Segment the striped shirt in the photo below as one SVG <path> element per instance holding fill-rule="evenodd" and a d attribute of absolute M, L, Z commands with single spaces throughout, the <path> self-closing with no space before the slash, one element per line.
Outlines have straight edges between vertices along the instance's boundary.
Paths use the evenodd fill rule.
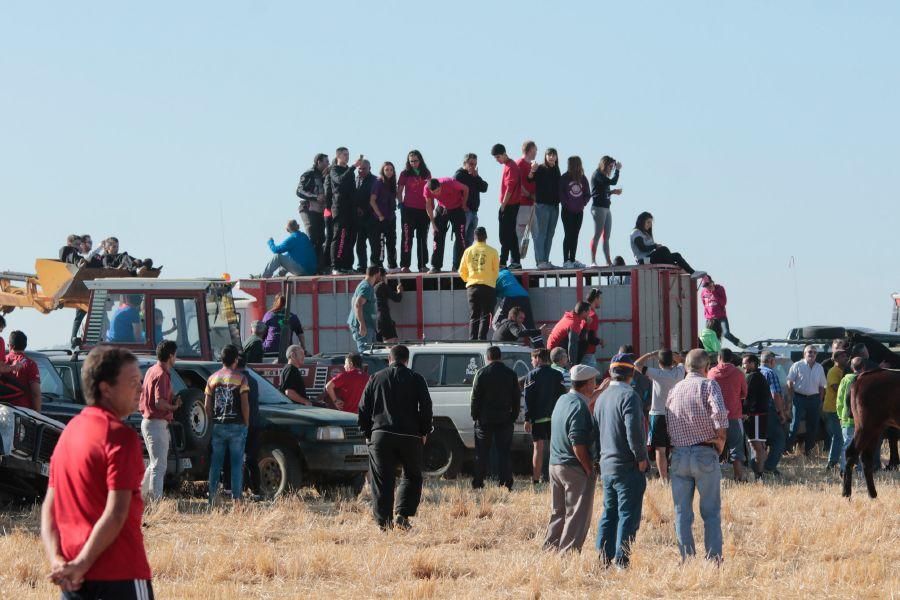
<path fill-rule="evenodd" d="M 780 380 L 776 372 L 771 368 L 764 366 L 760 366 L 760 371 L 764 376 L 769 386 L 771 397 L 769 405 L 769 412 L 775 412 L 776 410 L 774 399 L 776 394 L 781 395 L 783 394 Z"/>
<path fill-rule="evenodd" d="M 693 372 L 674 386 L 668 396 L 666 403 L 667 414 L 666 423 L 672 445 L 676 447 L 685 447 L 706 442 L 715 438 L 717 429 L 727 429 L 729 424 L 727 411 L 719 384 Z"/>

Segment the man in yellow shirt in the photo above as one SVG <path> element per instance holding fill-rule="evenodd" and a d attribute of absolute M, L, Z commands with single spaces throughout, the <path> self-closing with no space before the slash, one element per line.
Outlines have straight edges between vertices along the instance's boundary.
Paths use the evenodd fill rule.
<path fill-rule="evenodd" d="M 478 227 L 475 231 L 475 242 L 464 251 L 460 262 L 459 273 L 460 277 L 466 284 L 468 301 L 470 308 L 470 340 L 486 340 L 489 328 L 489 318 L 493 310 L 496 298 L 495 286 L 499 271 L 499 256 L 496 250 L 486 244 L 487 234 L 485 227 Z"/>
<path fill-rule="evenodd" d="M 833 353 L 834 365 L 829 370 L 826 376 L 826 384 L 823 408 L 823 419 L 825 427 L 825 437 L 826 443 L 830 443 L 829 457 L 826 470 L 832 469 L 840 464 L 843 447 L 843 438 L 840 421 L 837 412 L 837 397 L 840 384 L 842 379 L 849 370 L 849 356 L 845 350 L 838 350 Z"/>

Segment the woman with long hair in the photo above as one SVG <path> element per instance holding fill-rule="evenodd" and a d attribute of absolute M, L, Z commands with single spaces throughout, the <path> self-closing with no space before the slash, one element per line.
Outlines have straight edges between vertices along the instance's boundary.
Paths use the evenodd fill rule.
<path fill-rule="evenodd" d="M 300 344 L 306 351 L 304 332 L 299 317 L 287 309 L 285 295 L 277 294 L 270 309 L 264 315 L 262 321 L 267 327 L 266 337 L 263 342 L 263 352 L 268 353 L 281 352 L 282 345 L 281 340 L 282 329 L 287 325 L 289 329 L 288 341 L 284 345 L 285 349 L 291 344 L 294 334 L 298 339 Z"/>
<path fill-rule="evenodd" d="M 552 269 L 556 268 L 550 261 L 550 254 L 556 227 L 559 219 L 559 208 L 560 200 L 559 187 L 561 176 L 558 160 L 558 154 L 555 148 L 546 148 L 543 163 L 538 166 L 534 174 L 536 189 L 536 200 L 534 221 L 532 229 L 535 246 L 535 257 L 538 269 Z"/>
<path fill-rule="evenodd" d="M 576 268 L 585 268 L 584 264 L 576 260 L 576 256 L 579 234 L 583 220 L 583 211 L 590 198 L 590 188 L 584 172 L 582 161 L 579 156 L 570 156 L 568 160 L 566 173 L 561 176 L 559 186 L 559 196 L 562 207 L 561 216 L 564 230 L 563 253 L 563 268 L 571 269 Z"/>
<path fill-rule="evenodd" d="M 427 271 L 427 239 L 430 222 L 425 207 L 424 185 L 431 180 L 431 174 L 420 151 L 414 149 L 409 152 L 404 169 L 399 176 L 397 187 L 397 200 L 400 206 L 401 214 L 401 272 L 410 272 L 413 237 L 416 237 L 416 249 L 417 265 L 420 272 Z"/>
<path fill-rule="evenodd" d="M 653 215 L 648 212 L 643 212 L 638 215 L 634 229 L 631 235 L 631 247 L 638 264 L 666 264 L 679 266 L 694 279 L 698 279 L 705 275 L 705 271 L 695 271 L 679 253 L 670 251 L 666 246 L 656 243 L 653 236 Z"/>
<path fill-rule="evenodd" d="M 597 168 L 592 177 L 592 190 L 591 195 L 593 199 L 592 212 L 594 220 L 594 232 L 590 246 L 592 267 L 597 267 L 596 256 L 598 242 L 602 236 L 603 251 L 607 266 L 612 266 L 612 261 L 610 255 L 609 239 L 611 231 L 611 196 L 621 194 L 622 189 L 611 189 L 618 181 L 622 164 L 609 156 L 603 156 Z"/>
<path fill-rule="evenodd" d="M 399 271 L 397 267 L 396 246 L 396 217 L 397 179 L 394 164 L 386 161 L 381 167 L 379 176 L 373 185 L 370 203 L 374 217 L 376 221 L 370 229 L 370 236 L 369 243 L 371 248 L 378 248 L 378 265 L 383 266 L 386 252 L 390 274 Z"/>

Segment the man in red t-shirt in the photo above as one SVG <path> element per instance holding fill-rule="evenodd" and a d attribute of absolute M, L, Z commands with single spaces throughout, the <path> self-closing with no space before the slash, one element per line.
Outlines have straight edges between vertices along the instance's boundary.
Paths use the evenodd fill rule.
<path fill-rule="evenodd" d="M 82 368 L 82 387 L 87 405 L 65 428 L 51 458 L 48 490 L 41 510 L 41 535 L 47 557 L 51 566 L 50 579 L 61 588 L 64 598 L 103 598 L 152 599 L 151 572 L 144 547 L 141 526 L 143 503 L 140 491 L 144 468 L 139 436 L 122 421 L 137 410 L 141 387 L 141 376 L 136 357 L 121 347 L 101 346 L 91 351 Z"/>
<path fill-rule="evenodd" d="M 426 211 L 432 224 L 433 234 L 433 249 L 430 273 L 438 273 L 442 268 L 447 229 L 452 227 L 452 231 L 455 239 L 452 270 L 457 272 L 462 254 L 465 249 L 465 234 L 466 218 L 465 209 L 467 205 L 469 191 L 468 186 L 451 178 L 444 178 L 436 179 L 432 178 L 425 186 L 424 193 L 426 200 Z"/>
<path fill-rule="evenodd" d="M 517 215 L 516 230 L 517 239 L 521 251 L 529 223 L 533 224 L 534 209 L 536 194 L 536 183 L 534 177 L 538 164 L 535 160 L 537 153 L 537 147 L 535 141 L 527 140 L 522 145 L 523 156 L 516 161 L 520 179 L 519 194 L 519 210 Z"/>
<path fill-rule="evenodd" d="M 521 180 L 519 170 L 515 161 L 509 157 L 503 144 L 495 144 L 492 148 L 491 153 L 495 160 L 504 167 L 502 177 L 500 191 L 499 232 L 501 245 L 500 260 L 501 268 L 507 264 L 507 259 L 511 257 L 511 262 L 508 266 L 509 270 L 521 269 L 519 246 L 516 234 L 517 217 L 519 209 Z"/>
<path fill-rule="evenodd" d="M 562 318 L 553 328 L 547 341 L 547 349 L 562 348 L 566 350 L 572 364 L 579 364 L 582 360 L 580 343 L 584 337 L 583 332 L 591 307 L 587 302 L 580 301 L 572 311 L 565 312 Z"/>
<path fill-rule="evenodd" d="M 357 414 L 360 401 L 364 390 L 369 380 L 369 376 L 362 369 L 362 356 L 357 353 L 351 353 L 346 356 L 344 367 L 345 371 L 339 374 L 326 384 L 325 391 L 337 409 L 346 412 Z"/>
<path fill-rule="evenodd" d="M 746 461 L 744 445 L 743 414 L 743 401 L 747 396 L 748 388 L 745 375 L 742 370 L 733 364 L 734 356 L 730 349 L 724 348 L 719 351 L 717 365 L 708 371 L 707 378 L 716 381 L 721 389 L 725 406 L 728 412 L 729 426 L 726 437 L 726 448 L 733 467 L 733 473 L 736 481 L 743 481 L 743 466 Z"/>
<path fill-rule="evenodd" d="M 0 373 L 5 375 L 7 387 L 20 390 L 22 394 L 14 394 L 6 399 L 8 403 L 40 412 L 42 404 L 39 369 L 36 363 L 24 354 L 27 344 L 27 337 L 22 331 L 12 331 L 9 337 L 10 351 L 5 358 L 5 368 Z"/>

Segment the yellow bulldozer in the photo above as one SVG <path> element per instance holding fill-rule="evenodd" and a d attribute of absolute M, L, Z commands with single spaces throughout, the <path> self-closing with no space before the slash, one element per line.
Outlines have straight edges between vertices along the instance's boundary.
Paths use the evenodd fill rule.
<path fill-rule="evenodd" d="M 120 277 L 131 275 L 129 271 L 120 269 L 80 267 L 54 259 L 36 259 L 34 274 L 4 271 L 0 272 L 0 314 L 8 313 L 17 308 L 33 308 L 45 314 L 60 308 L 74 308 L 87 311 L 91 294 L 83 282 L 99 278 Z M 146 269 L 140 274 L 144 277 L 153 278 L 159 277 L 160 269 Z"/>

